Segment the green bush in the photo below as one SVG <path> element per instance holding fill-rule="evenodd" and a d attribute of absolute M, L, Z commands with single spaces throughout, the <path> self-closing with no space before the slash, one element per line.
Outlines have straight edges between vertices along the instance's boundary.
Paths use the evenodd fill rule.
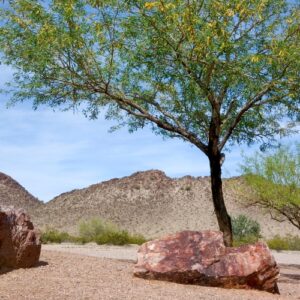
<path fill-rule="evenodd" d="M 237 217 L 232 219 L 232 226 L 233 234 L 234 246 L 239 246 L 245 244 L 256 243 L 254 242 L 258 241 L 261 236 L 260 231 L 261 231 L 259 223 L 256 221 L 251 219 L 244 215 L 240 215 Z"/>
<path fill-rule="evenodd" d="M 79 226 L 79 231 L 80 237 L 85 239 L 89 241 L 94 241 L 96 237 L 97 237 L 108 231 L 116 231 L 116 227 L 113 225 L 103 221 L 102 219 L 95 217 L 87 221 L 80 221 Z"/>
<path fill-rule="evenodd" d="M 127 231 L 107 231 L 97 237 L 96 238 L 95 240 L 97 244 L 107 244 L 120 245 L 124 245 L 129 243 L 129 235 Z"/>
<path fill-rule="evenodd" d="M 243 238 L 249 236 L 254 236 L 258 238 L 261 237 L 260 233 L 261 229 L 260 228 L 260 224 L 256 221 L 251 219 L 244 215 L 240 215 L 237 217 L 232 219 L 232 224 L 233 236 L 236 238 Z"/>
<path fill-rule="evenodd" d="M 234 238 L 233 242 L 233 246 L 236 247 L 243 245 L 256 243 L 259 239 L 259 237 L 251 235 L 249 235 L 244 237 L 238 238 Z"/>
<path fill-rule="evenodd" d="M 286 237 L 282 237 L 278 235 L 275 235 L 272 239 L 268 240 L 267 243 L 269 247 L 270 248 L 274 250 L 295 250 L 300 251 L 300 237 L 298 236 L 287 235 Z"/>
<path fill-rule="evenodd" d="M 66 232 L 59 232 L 58 230 L 49 228 L 42 232 L 41 238 L 42 244 L 53 243 L 72 242 L 74 242 L 74 237 L 73 237 Z"/>
<path fill-rule="evenodd" d="M 133 244 L 140 245 L 146 242 L 147 241 L 144 236 L 143 236 L 139 234 L 135 235 L 129 235 L 128 245 L 129 244 Z"/>
<path fill-rule="evenodd" d="M 81 221 L 79 225 L 80 238 L 90 241 L 93 241 L 100 245 L 101 244 L 126 245 L 124 244 L 141 244 L 146 241 L 144 237 L 140 235 L 130 235 L 127 231 L 118 229 L 116 225 L 104 221 L 99 218 L 94 218 L 87 221 Z"/>
<path fill-rule="evenodd" d="M 81 221 L 79 224 L 79 228 L 80 236 L 73 236 L 65 232 L 61 232 L 55 229 L 47 228 L 42 234 L 41 239 L 43 244 L 51 243 L 55 243 L 70 242 L 75 243 L 82 244 L 90 242 L 95 242 L 100 245 L 101 244 L 123 245 L 128 244 L 141 244 L 147 241 L 142 235 L 130 235 L 127 231 L 118 229 L 117 226 L 107 222 L 105 222 L 99 218 L 92 218 L 91 220 L 85 221 Z"/>
<path fill-rule="evenodd" d="M 130 235 L 127 231 L 121 230 L 123 231 L 108 231 L 103 233 L 95 238 L 95 242 L 100 245 L 103 244 L 121 245 L 132 244 L 141 244 L 147 241 L 145 239 L 143 236 L 139 235 Z"/>

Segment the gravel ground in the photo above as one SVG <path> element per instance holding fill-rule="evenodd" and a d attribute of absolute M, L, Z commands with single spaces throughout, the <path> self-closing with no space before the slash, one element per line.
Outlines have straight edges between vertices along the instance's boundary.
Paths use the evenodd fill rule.
<path fill-rule="evenodd" d="M 58 251 L 84 255 L 96 257 L 100 257 L 116 259 L 123 260 L 131 260 L 135 261 L 137 258 L 137 251 L 139 246 L 135 245 L 122 246 L 118 246 L 102 245 L 100 246 L 95 243 L 91 243 L 83 245 L 78 245 L 70 243 L 63 243 L 61 244 L 47 244 L 42 246 L 44 250 Z M 272 252 L 278 264 L 295 264 L 300 266 L 300 251 L 272 251 Z"/>
<path fill-rule="evenodd" d="M 279 283 L 281 296 L 269 294 L 265 292 L 240 290 L 231 290 L 179 284 L 157 281 L 151 281 L 135 278 L 132 275 L 136 250 L 136 246 L 120 247 L 87 245 L 83 246 L 65 245 L 44 245 L 39 263 L 36 267 L 29 269 L 21 269 L 4 272 L 0 275 L 0 299 L 34 299 L 81 299 L 153 299 L 157 300 L 166 299 L 170 300 L 177 299 L 220 299 L 224 300 L 259 299 L 300 299 L 300 268 L 299 253 L 279 253 L 288 255 L 290 260 L 286 260 L 287 264 L 281 264 L 281 277 Z M 103 258 L 107 255 L 111 258 Z"/>

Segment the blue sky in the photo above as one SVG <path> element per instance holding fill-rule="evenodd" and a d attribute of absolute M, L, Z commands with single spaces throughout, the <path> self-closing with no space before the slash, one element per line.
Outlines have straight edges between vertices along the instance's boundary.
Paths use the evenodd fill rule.
<path fill-rule="evenodd" d="M 197 149 L 179 140 L 164 140 L 159 136 L 154 135 L 149 129 L 141 130 L 130 135 L 125 128 L 113 133 L 107 132 L 113 123 L 101 118 L 91 121 L 87 119 L 80 113 L 54 111 L 47 107 L 41 107 L 36 111 L 32 110 L 29 103 L 18 104 L 8 109 L 5 107 L 10 97 L 0 94 L 0 171 L 9 175 L 18 181 L 33 195 L 44 201 L 48 201 L 59 194 L 77 188 L 82 188 L 95 183 L 117 177 L 127 176 L 134 172 L 152 169 L 159 169 L 165 172 L 170 177 L 180 177 L 185 175 L 200 176 L 209 175 L 209 166 L 206 157 Z M 239 175 L 238 166 L 241 159 L 241 147 L 234 147 L 231 152 L 226 154 L 226 159 L 223 170 L 224 177 Z M 11 77 L 12 71 L 4 66 L 0 66 L 0 89 Z M 242 148 L 248 153 L 252 153 L 258 147 Z"/>

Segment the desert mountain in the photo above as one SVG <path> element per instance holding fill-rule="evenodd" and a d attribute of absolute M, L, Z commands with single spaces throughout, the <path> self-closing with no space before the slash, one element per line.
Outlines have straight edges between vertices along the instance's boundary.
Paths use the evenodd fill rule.
<path fill-rule="evenodd" d="M 34 214 L 39 207 L 44 204 L 32 195 L 22 186 L 19 183 L 9 176 L 1 172 L 0 173 L 0 206 L 11 206 L 24 208 L 30 214 Z"/>
<path fill-rule="evenodd" d="M 75 190 L 60 195 L 39 208 L 39 213 L 35 216 L 37 224 L 41 226 L 48 226 L 75 233 L 79 220 L 97 216 L 110 221 L 131 232 L 141 233 L 148 237 L 155 237 L 185 229 L 197 230 L 206 229 L 217 229 L 217 225 L 211 197 L 209 177 L 195 177 L 187 176 L 175 179 L 167 177 L 163 172 L 156 170 L 135 173 L 130 176 L 118 179 L 114 179 L 93 185 L 83 189 Z M 226 203 L 230 214 L 234 216 L 244 214 L 258 221 L 261 225 L 264 237 L 268 237 L 278 234 L 300 234 L 297 230 L 287 223 L 279 223 L 271 219 L 269 215 L 258 208 L 248 208 L 243 205 L 240 189 L 242 178 L 224 180 L 224 190 Z"/>

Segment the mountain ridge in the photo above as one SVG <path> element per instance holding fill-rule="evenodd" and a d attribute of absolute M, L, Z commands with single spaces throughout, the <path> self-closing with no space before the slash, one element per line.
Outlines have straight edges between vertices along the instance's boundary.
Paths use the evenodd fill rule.
<path fill-rule="evenodd" d="M 8 175 L 0 171 L 0 205 L 5 206 L 25 206 L 24 208 L 31 210 L 37 209 L 40 206 L 44 203 L 30 193 L 19 183 L 14 179 Z"/>
<path fill-rule="evenodd" d="M 47 203 L 38 202 L 40 205 L 31 205 L 32 202 L 20 201 L 30 213 L 35 224 L 41 228 L 50 227 L 76 234 L 78 229 L 79 220 L 86 220 L 96 216 L 114 223 L 120 227 L 134 233 L 140 233 L 149 238 L 159 237 L 165 234 L 187 229 L 193 230 L 218 229 L 211 196 L 210 183 L 210 177 L 194 177 L 189 175 L 178 178 L 170 178 L 162 170 L 137 171 L 131 175 L 119 178 L 115 178 L 94 184 L 82 189 L 77 189 L 63 193 L 55 197 Z M 244 214 L 258 221 L 261 225 L 263 235 L 268 238 L 278 234 L 299 234 L 296 228 L 286 222 L 280 223 L 272 220 L 270 216 L 257 207 L 246 207 L 243 203 L 240 188 L 243 183 L 242 178 L 236 177 L 229 179 L 224 179 L 224 196 L 229 213 L 233 216 Z M 0 177 L 0 196 L 1 194 L 1 175 Z M 29 208 L 25 206 L 29 203 Z"/>

